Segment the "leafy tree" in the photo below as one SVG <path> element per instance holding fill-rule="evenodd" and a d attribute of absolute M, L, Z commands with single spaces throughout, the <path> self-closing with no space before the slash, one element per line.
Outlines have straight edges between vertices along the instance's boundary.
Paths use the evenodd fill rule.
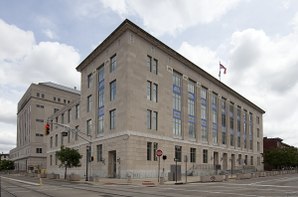
<path fill-rule="evenodd" d="M 264 154 L 264 161 L 265 165 L 270 166 L 270 167 L 275 169 L 279 169 L 298 166 L 298 149 L 294 147 L 284 147 L 286 148 L 282 148 L 274 149 L 269 151 L 265 151 Z"/>
<path fill-rule="evenodd" d="M 0 163 L 0 171 L 9 170 L 13 170 L 14 168 L 14 162 L 9 160 L 1 160 Z"/>
<path fill-rule="evenodd" d="M 82 157 L 77 150 L 62 146 L 60 151 L 58 151 L 56 152 L 56 156 L 61 162 L 60 167 L 64 167 L 65 168 L 64 179 L 66 179 L 67 173 L 67 168 L 77 167 L 81 166 L 80 161 L 80 160 Z"/>

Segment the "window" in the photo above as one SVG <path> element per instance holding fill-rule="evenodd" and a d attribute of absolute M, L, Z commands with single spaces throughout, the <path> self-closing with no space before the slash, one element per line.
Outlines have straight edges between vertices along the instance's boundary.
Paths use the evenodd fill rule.
<path fill-rule="evenodd" d="M 103 134 L 104 132 L 104 65 L 101 65 L 99 69 L 98 70 L 98 121 L 97 136 L 99 136 Z"/>
<path fill-rule="evenodd" d="M 157 130 L 158 124 L 158 112 L 154 111 L 148 109 L 147 112 L 147 129 L 150 129 Z"/>
<path fill-rule="evenodd" d="M 217 98 L 218 98 L 216 94 L 214 92 L 211 97 L 211 106 L 212 110 L 211 108 L 212 120 L 212 134 L 213 144 L 218 144 L 218 115 L 217 111 L 218 103 Z"/>
<path fill-rule="evenodd" d="M 78 139 L 78 136 L 79 126 L 76 126 L 75 129 L 75 141 L 79 140 Z"/>
<path fill-rule="evenodd" d="M 36 96 L 39 97 L 40 97 L 40 93 L 36 93 Z"/>
<path fill-rule="evenodd" d="M 52 166 L 52 159 L 53 159 L 51 154 L 50 157 L 50 166 Z"/>
<path fill-rule="evenodd" d="M 175 148 L 175 159 L 179 162 L 183 161 L 182 160 L 182 146 L 180 146 L 176 145 Z"/>
<path fill-rule="evenodd" d="M 173 123 L 173 135 L 181 137 L 182 135 L 182 129 L 181 110 L 181 92 L 182 87 L 181 76 L 179 73 L 175 72 L 173 72 L 173 78 L 172 76 L 173 84 Z"/>
<path fill-rule="evenodd" d="M 257 128 L 257 136 L 259 139 L 260 135 L 260 130 L 261 129 Z"/>
<path fill-rule="evenodd" d="M 92 73 L 90 73 L 87 77 L 87 87 L 90 88 L 92 87 Z"/>
<path fill-rule="evenodd" d="M 204 142 L 208 142 L 208 131 L 207 127 L 208 123 L 207 106 L 208 106 L 207 99 L 207 92 L 208 90 L 206 88 L 202 87 L 201 90 L 201 124 L 202 140 Z"/>
<path fill-rule="evenodd" d="M 152 83 L 149 81 L 147 81 L 147 100 L 151 100 L 152 98 L 151 93 L 151 89 Z"/>
<path fill-rule="evenodd" d="M 244 145 L 244 148 L 247 148 L 247 112 L 248 111 L 244 110 L 243 117 L 243 139 L 244 143 L 243 141 Z"/>
<path fill-rule="evenodd" d="M 44 98 L 44 94 L 41 94 L 41 98 Z"/>
<path fill-rule="evenodd" d="M 154 74 L 156 74 L 157 76 L 158 72 L 158 60 L 153 58 L 152 57 L 148 55 L 147 58 L 147 64 L 148 70 Z"/>
<path fill-rule="evenodd" d="M 69 130 L 67 133 L 68 141 L 69 144 L 70 142 L 70 141 L 71 135 L 70 137 L 71 133 Z"/>
<path fill-rule="evenodd" d="M 196 148 L 190 148 L 190 161 L 191 163 L 195 163 L 196 161 Z"/>
<path fill-rule="evenodd" d="M 75 107 L 75 118 L 77 119 L 81 116 L 79 114 L 80 106 L 78 103 Z"/>
<path fill-rule="evenodd" d="M 221 114 L 222 130 L 222 144 L 226 144 L 226 101 L 223 97 L 222 99 L 221 104 Z"/>
<path fill-rule="evenodd" d="M 50 148 L 54 147 L 53 146 L 53 137 L 51 135 L 50 140 Z"/>
<path fill-rule="evenodd" d="M 193 81 L 189 81 L 188 86 L 188 130 L 189 136 L 191 139 L 195 139 L 196 138 L 195 127 L 195 98 L 195 83 Z"/>
<path fill-rule="evenodd" d="M 42 153 L 42 148 L 36 148 L 36 153 Z"/>
<path fill-rule="evenodd" d="M 115 100 L 116 96 L 116 80 L 115 80 L 111 82 L 110 85 L 110 101 L 111 101 Z"/>
<path fill-rule="evenodd" d="M 242 163 L 242 155 L 240 153 L 238 156 L 238 164 L 241 165 Z"/>
<path fill-rule="evenodd" d="M 55 155 L 55 165 L 59 164 L 58 163 L 58 158 L 56 154 Z"/>
<path fill-rule="evenodd" d="M 152 88 L 152 101 L 157 102 L 158 96 L 158 85 L 154 83 L 151 85 L 153 85 Z"/>
<path fill-rule="evenodd" d="M 241 147 L 241 109 L 238 105 L 237 112 L 237 146 L 240 147 Z"/>
<path fill-rule="evenodd" d="M 92 108 L 92 95 L 89 95 L 87 98 L 87 112 L 91 112 Z"/>
<path fill-rule="evenodd" d="M 58 145 L 58 134 L 56 134 L 55 137 L 55 147 L 59 146 Z"/>
<path fill-rule="evenodd" d="M 208 163 L 208 150 L 207 149 L 203 149 L 203 163 Z"/>
<path fill-rule="evenodd" d="M 251 156 L 250 161 L 250 165 L 254 165 L 254 160 L 253 156 Z"/>
<path fill-rule="evenodd" d="M 114 109 L 110 111 L 110 129 L 115 129 L 116 123 L 116 109 Z"/>
<path fill-rule="evenodd" d="M 152 111 L 151 110 L 147 110 L 147 129 L 151 129 L 151 121 Z"/>
<path fill-rule="evenodd" d="M 87 129 L 86 129 L 88 137 L 90 134 L 91 136 L 92 123 L 92 119 L 88 119 L 90 120 L 87 120 Z"/>
<path fill-rule="evenodd" d="M 54 113 L 58 112 L 59 110 L 60 109 L 54 108 Z"/>
<path fill-rule="evenodd" d="M 249 113 L 249 147 L 252 151 L 253 147 L 253 114 L 251 113 Z"/>
<path fill-rule="evenodd" d="M 98 144 L 100 145 L 97 145 L 97 162 L 102 161 L 103 160 L 102 153 L 102 144 Z"/>
<path fill-rule="evenodd" d="M 158 149 L 158 143 L 154 142 L 153 145 L 153 151 L 154 157 L 154 161 L 157 161 L 157 157 L 156 152 Z"/>
<path fill-rule="evenodd" d="M 117 65 L 116 58 L 116 54 L 114 55 L 110 58 L 110 72 L 116 71 L 115 70 Z"/>
<path fill-rule="evenodd" d="M 56 101 L 56 97 L 53 97 L 53 100 Z"/>
<path fill-rule="evenodd" d="M 67 119 L 68 119 L 67 122 L 70 123 L 70 121 L 71 117 L 70 119 L 71 113 L 71 109 L 68 110 Z"/>
<path fill-rule="evenodd" d="M 260 124 L 260 117 L 258 115 L 256 119 L 257 119 L 257 124 Z"/>
<path fill-rule="evenodd" d="M 61 116 L 61 123 L 64 124 L 64 113 L 62 113 Z"/>
<path fill-rule="evenodd" d="M 43 123 L 45 121 L 42 119 L 36 119 L 36 122 L 40 122 Z"/>
<path fill-rule="evenodd" d="M 260 142 L 257 142 L 257 151 L 260 151 Z"/>
<path fill-rule="evenodd" d="M 233 146 L 234 146 L 234 107 L 232 103 L 231 103 L 229 108 L 229 112 L 230 126 L 230 145 Z"/>
<path fill-rule="evenodd" d="M 150 100 L 156 102 L 158 101 L 158 84 L 154 83 L 150 82 L 152 81 L 147 81 L 147 100 Z"/>
<path fill-rule="evenodd" d="M 152 142 L 147 142 L 147 159 L 148 161 L 152 160 Z"/>
<path fill-rule="evenodd" d="M 157 130 L 158 128 L 158 112 L 154 111 L 152 115 L 152 128 L 153 130 Z"/>

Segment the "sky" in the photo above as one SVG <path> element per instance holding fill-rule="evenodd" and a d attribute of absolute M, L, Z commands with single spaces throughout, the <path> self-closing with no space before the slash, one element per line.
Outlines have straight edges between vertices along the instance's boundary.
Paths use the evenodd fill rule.
<path fill-rule="evenodd" d="M 149 0 L 38 0 L 0 0 L 0 152 L 8 153 L 10 149 L 14 148 L 16 142 L 17 104 L 31 83 L 46 82 L 50 81 L 72 87 L 80 87 L 80 74 L 75 70 L 76 66 L 118 26 L 127 18 L 164 43 L 218 79 L 219 60 L 227 69 L 227 73 L 221 77 L 221 81 L 266 111 L 263 118 L 263 127 L 264 136 L 282 138 L 286 144 L 298 147 L 298 8 L 298 0 Z"/>

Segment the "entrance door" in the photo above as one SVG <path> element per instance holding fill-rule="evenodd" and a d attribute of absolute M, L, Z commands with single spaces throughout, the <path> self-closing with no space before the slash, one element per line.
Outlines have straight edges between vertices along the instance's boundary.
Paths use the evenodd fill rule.
<path fill-rule="evenodd" d="M 223 153 L 223 170 L 227 170 L 227 153 Z"/>
<path fill-rule="evenodd" d="M 108 168 L 108 174 L 110 178 L 116 178 L 116 151 L 109 151 L 108 158 L 109 156 L 108 161 L 109 161 Z"/>

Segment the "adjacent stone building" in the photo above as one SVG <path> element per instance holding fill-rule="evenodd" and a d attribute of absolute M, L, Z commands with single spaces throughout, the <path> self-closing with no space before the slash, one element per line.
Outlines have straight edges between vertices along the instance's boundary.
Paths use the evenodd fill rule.
<path fill-rule="evenodd" d="M 44 82 L 46 83 L 31 84 L 21 99 L 18 104 L 17 119 L 17 140 L 16 147 L 10 151 L 11 160 L 15 162 L 15 169 L 18 171 L 33 172 L 39 169 L 46 169 L 46 144 L 44 141 L 44 137 L 45 131 L 44 127 L 47 120 L 54 112 L 58 111 L 72 101 L 76 99 L 80 98 L 80 93 L 78 90 L 69 88 L 64 86 L 49 82 Z"/>
<path fill-rule="evenodd" d="M 79 132 L 86 139 L 72 137 L 76 132 L 71 131 L 70 137 L 64 137 L 60 134 L 63 129 L 59 127 L 53 129 L 47 138 L 48 144 L 48 172 L 58 172 L 63 174 L 63 169 L 58 170 L 59 160 L 54 163 L 55 151 L 59 150 L 62 138 L 69 138 L 63 141 L 63 145 L 78 149 L 83 156 L 81 168 L 70 169 L 70 172 L 77 173 L 84 177 L 88 168 L 88 175 L 94 177 L 114 177 L 125 178 L 129 175 L 134 178 L 157 177 L 158 173 L 158 158 L 155 153 L 158 148 L 167 156 L 166 160 L 161 159 L 161 168 L 165 175 L 171 174 L 171 165 L 175 164 L 174 157 L 184 169 L 185 161 L 189 162 L 187 172 L 192 175 L 214 173 L 216 167 L 225 173 L 232 172 L 247 167 L 259 170 L 263 169 L 262 159 L 263 145 L 263 117 L 264 111 L 259 107 L 191 62 L 169 47 L 128 20 L 126 20 L 103 41 L 77 68 L 81 75 L 81 95 L 80 102 L 70 105 L 53 116 L 52 120 L 61 121 L 61 113 L 71 110 L 78 105 L 80 117 L 77 121 L 74 116 L 67 125 L 78 128 Z M 91 145 L 91 156 L 86 169 L 86 151 Z M 51 146 L 53 140 L 57 138 L 57 146 Z"/>

